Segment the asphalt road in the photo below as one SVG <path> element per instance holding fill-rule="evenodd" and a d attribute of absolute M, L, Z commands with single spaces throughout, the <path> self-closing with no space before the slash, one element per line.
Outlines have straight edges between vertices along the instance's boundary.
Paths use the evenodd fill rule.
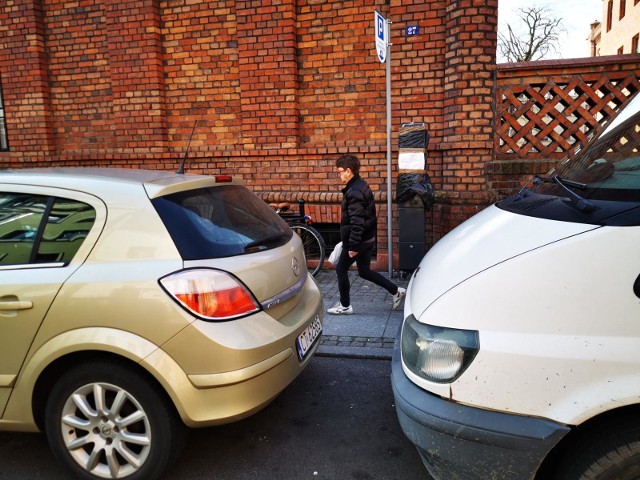
<path fill-rule="evenodd" d="M 195 480 L 214 479 L 237 480 L 395 480 L 430 480 L 415 449 L 400 430 L 396 416 L 390 382 L 390 360 L 316 357 L 306 371 L 268 407 L 251 418 L 232 424 L 215 428 L 192 430 L 186 447 L 177 464 L 165 475 L 164 480 Z M 68 480 L 68 475 L 53 459 L 43 435 L 0 432 L 0 479 L 22 480 L 27 479 Z"/>

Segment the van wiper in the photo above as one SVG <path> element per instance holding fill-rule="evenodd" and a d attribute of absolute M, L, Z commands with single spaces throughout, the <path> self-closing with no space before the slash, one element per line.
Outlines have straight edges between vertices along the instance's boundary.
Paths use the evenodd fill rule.
<path fill-rule="evenodd" d="M 579 195 L 569 187 L 583 189 L 587 188 L 587 184 L 568 180 L 556 175 L 550 178 L 536 175 L 534 182 L 537 183 L 554 183 L 559 185 L 567 194 L 570 200 L 571 205 L 572 205 L 579 210 L 585 213 L 590 213 L 597 209 L 595 205 Z"/>

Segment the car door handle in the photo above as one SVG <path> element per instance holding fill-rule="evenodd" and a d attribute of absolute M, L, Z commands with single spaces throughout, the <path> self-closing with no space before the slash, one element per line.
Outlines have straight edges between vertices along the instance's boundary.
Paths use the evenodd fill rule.
<path fill-rule="evenodd" d="M 30 301 L 10 300 L 12 301 L 0 301 L 0 310 L 23 310 L 33 308 L 33 303 Z"/>

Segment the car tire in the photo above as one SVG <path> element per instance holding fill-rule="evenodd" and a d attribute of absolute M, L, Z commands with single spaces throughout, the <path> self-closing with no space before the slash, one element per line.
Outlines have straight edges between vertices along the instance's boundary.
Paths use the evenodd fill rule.
<path fill-rule="evenodd" d="M 603 428 L 595 431 L 575 448 L 566 460 L 562 462 L 564 466 L 555 478 L 565 480 L 636 480 L 640 478 L 640 425 L 633 420 L 629 418 L 622 422 L 613 422 Z"/>
<path fill-rule="evenodd" d="M 117 478 L 131 480 L 156 479 L 176 460 L 185 442 L 187 430 L 163 392 L 147 378 L 122 362 L 94 362 L 83 364 L 68 371 L 57 381 L 50 393 L 45 412 L 45 432 L 51 448 L 57 459 L 79 477 L 92 480 Z"/>

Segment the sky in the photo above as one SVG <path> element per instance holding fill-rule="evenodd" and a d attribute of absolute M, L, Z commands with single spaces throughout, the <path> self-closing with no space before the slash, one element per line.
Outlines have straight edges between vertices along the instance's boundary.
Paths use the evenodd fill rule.
<path fill-rule="evenodd" d="M 590 57 L 590 45 L 587 39 L 590 33 L 590 24 L 597 20 L 602 22 L 603 0 L 557 0 L 553 1 L 545 0 L 498 0 L 498 30 L 501 34 L 507 31 L 505 26 L 510 23 L 514 29 L 521 21 L 517 16 L 519 9 L 534 6 L 547 8 L 551 16 L 562 19 L 562 24 L 566 31 L 560 38 L 558 53 L 552 50 L 544 59 L 572 58 Z M 498 63 L 505 61 L 498 52 Z"/>

